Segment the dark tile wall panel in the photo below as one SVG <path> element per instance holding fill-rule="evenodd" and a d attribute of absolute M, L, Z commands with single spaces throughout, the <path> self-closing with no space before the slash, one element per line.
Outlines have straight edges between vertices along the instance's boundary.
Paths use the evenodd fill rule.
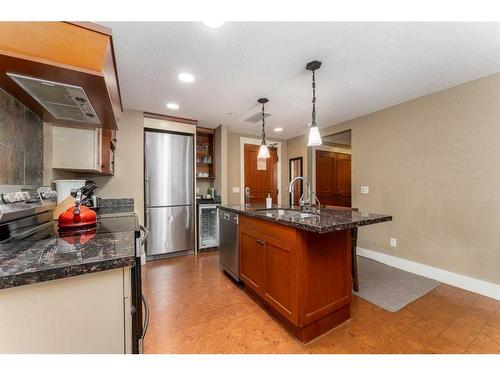
<path fill-rule="evenodd" d="M 19 185 L 42 185 L 43 179 L 43 121 L 21 103 L 4 91 L 0 89 L 0 185 L 8 184 Z"/>

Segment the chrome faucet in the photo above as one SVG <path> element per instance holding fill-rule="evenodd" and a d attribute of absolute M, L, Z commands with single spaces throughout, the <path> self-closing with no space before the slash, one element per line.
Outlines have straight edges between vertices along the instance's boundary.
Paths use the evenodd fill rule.
<path fill-rule="evenodd" d="M 300 180 L 304 181 L 307 186 L 307 195 L 305 190 L 299 200 L 299 205 L 301 209 L 308 212 L 311 208 L 312 203 L 311 200 L 314 199 L 314 204 L 318 203 L 317 204 L 316 211 L 318 214 L 320 211 L 320 203 L 315 193 L 311 191 L 311 187 L 309 181 L 305 178 L 301 176 L 297 176 L 290 181 L 288 189 L 289 193 L 292 193 L 293 185 L 296 181 Z"/>

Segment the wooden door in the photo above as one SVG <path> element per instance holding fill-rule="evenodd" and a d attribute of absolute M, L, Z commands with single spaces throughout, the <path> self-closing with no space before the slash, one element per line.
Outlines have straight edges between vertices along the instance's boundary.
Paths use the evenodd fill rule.
<path fill-rule="evenodd" d="M 336 153 L 336 188 L 335 205 L 345 207 L 351 207 L 351 155 L 349 154 Z"/>
<path fill-rule="evenodd" d="M 239 246 L 239 255 L 240 277 L 243 282 L 250 288 L 259 294 L 262 293 L 261 273 L 262 261 L 262 246 L 261 242 L 258 238 L 258 233 L 245 227 L 244 220 L 240 215 L 240 223 Z"/>
<path fill-rule="evenodd" d="M 346 207 L 351 207 L 351 155 L 328 151 L 318 150 L 316 152 L 316 193 L 321 204 Z"/>
<path fill-rule="evenodd" d="M 293 323 L 297 323 L 297 272 L 296 251 L 295 246 L 287 242 L 271 237 L 262 234 L 263 248 L 262 263 L 262 297 L 286 318 Z"/>
<path fill-rule="evenodd" d="M 277 203 L 277 196 L 278 192 L 277 183 L 277 166 L 278 158 L 276 149 L 270 149 L 270 158 L 264 159 L 258 159 L 257 157 L 260 146 L 249 144 L 244 144 L 244 186 L 250 188 L 250 196 L 249 203 L 265 203 L 265 199 L 270 193 L 274 204 Z"/>
<path fill-rule="evenodd" d="M 335 181 L 335 153 L 321 150 L 316 150 L 316 194 L 321 204 L 328 205 L 335 205 L 336 182 Z"/>

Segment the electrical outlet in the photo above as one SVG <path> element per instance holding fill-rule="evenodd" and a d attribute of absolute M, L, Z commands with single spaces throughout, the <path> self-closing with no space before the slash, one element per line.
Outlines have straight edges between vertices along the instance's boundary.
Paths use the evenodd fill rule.
<path fill-rule="evenodd" d="M 395 238 L 390 238 L 390 246 L 393 247 L 397 247 L 397 239 Z"/>
<path fill-rule="evenodd" d="M 361 186 L 361 194 L 369 194 L 369 186 Z"/>
<path fill-rule="evenodd" d="M 232 190 L 233 193 L 240 193 L 240 187 L 233 187 Z"/>
<path fill-rule="evenodd" d="M 196 187 L 196 193 L 199 194 L 200 192 L 200 191 L 199 187 Z"/>

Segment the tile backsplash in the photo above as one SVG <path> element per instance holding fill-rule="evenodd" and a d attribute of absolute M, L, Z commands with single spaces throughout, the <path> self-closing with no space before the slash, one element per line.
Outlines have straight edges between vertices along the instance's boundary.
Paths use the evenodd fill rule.
<path fill-rule="evenodd" d="M 43 121 L 21 103 L 6 92 L 0 88 L 0 185 L 34 185 L 38 186 L 42 185 L 43 179 Z"/>

